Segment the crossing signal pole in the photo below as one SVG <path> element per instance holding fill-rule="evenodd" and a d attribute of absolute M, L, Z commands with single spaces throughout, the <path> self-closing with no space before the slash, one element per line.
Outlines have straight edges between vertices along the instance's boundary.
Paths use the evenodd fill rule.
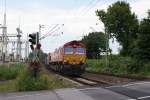
<path fill-rule="evenodd" d="M 37 78 L 38 75 L 40 70 L 39 67 L 40 69 L 40 63 L 38 55 L 41 45 L 39 42 L 39 32 L 37 32 L 35 33 L 29 34 L 29 39 L 30 37 L 29 42 L 31 43 L 30 47 L 32 51 L 33 55 L 32 60 L 30 63 L 32 67 L 33 73 L 34 76 L 32 77 Z"/>

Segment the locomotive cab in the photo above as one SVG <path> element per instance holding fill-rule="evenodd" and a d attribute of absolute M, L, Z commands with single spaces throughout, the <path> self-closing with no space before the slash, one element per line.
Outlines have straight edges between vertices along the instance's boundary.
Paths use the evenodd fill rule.
<path fill-rule="evenodd" d="M 64 55 L 63 58 L 64 72 L 67 73 L 75 75 L 81 75 L 85 70 L 86 54 L 86 50 L 84 44 L 80 43 L 82 42 L 73 41 L 65 45 L 64 46 L 64 51 L 63 49 L 64 53 L 63 51 Z"/>

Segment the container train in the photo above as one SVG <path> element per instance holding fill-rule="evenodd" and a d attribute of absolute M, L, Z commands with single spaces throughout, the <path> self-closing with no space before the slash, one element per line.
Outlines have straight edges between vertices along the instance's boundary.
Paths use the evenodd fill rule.
<path fill-rule="evenodd" d="M 71 41 L 65 44 L 61 47 L 57 49 L 52 53 L 49 53 L 48 56 L 48 63 L 50 68 L 58 72 L 69 75 L 74 75 L 79 76 L 84 73 L 86 65 L 86 50 L 85 46 L 82 42 L 74 40 L 75 41 Z"/>

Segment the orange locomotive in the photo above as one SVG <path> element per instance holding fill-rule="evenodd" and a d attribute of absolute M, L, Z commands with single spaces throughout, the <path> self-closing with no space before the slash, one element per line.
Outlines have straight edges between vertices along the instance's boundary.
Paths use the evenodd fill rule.
<path fill-rule="evenodd" d="M 55 50 L 55 52 L 51 53 L 48 54 L 48 60 L 50 67 L 56 71 L 58 71 L 62 73 L 72 75 L 76 75 L 78 76 L 82 74 L 85 70 L 86 64 L 85 65 L 86 61 L 86 50 L 85 46 L 82 42 L 78 41 L 73 41 L 69 42 L 63 45 L 64 46 L 60 48 Z"/>

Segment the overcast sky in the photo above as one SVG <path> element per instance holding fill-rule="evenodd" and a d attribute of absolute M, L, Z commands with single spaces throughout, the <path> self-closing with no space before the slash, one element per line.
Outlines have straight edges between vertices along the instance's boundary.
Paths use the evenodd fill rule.
<path fill-rule="evenodd" d="M 28 32 L 29 33 L 30 33 L 38 31 L 38 25 L 41 24 L 46 26 L 42 30 L 42 36 L 48 32 L 55 24 L 59 24 L 60 29 L 54 33 L 52 34 L 58 34 L 58 36 L 51 36 L 46 38 L 41 41 L 42 43 L 42 49 L 46 52 L 51 52 L 56 48 L 62 45 L 66 42 L 73 40 L 78 40 L 82 38 L 82 36 L 88 34 L 89 32 L 96 31 L 103 31 L 104 29 L 103 24 L 99 21 L 97 16 L 95 16 L 95 10 L 100 9 L 104 9 L 106 10 L 108 6 L 117 1 L 118 0 L 7 0 L 7 17 L 8 33 L 16 33 L 16 26 L 17 28 L 20 23 L 21 29 L 22 29 L 24 38 L 26 38 Z M 146 13 L 150 7 L 150 0 L 124 0 L 130 3 L 133 12 L 137 15 L 140 20 L 148 15 Z M 2 23 L 4 10 L 4 0 L 0 0 L 0 23 Z M 116 54 L 119 47 L 119 44 L 115 42 L 114 44 L 110 43 L 110 46 L 115 54 Z M 65 34 L 61 35 L 61 33 L 62 32 Z M 98 25 L 95 24 L 98 23 Z M 64 24 L 64 26 L 61 25 Z"/>

